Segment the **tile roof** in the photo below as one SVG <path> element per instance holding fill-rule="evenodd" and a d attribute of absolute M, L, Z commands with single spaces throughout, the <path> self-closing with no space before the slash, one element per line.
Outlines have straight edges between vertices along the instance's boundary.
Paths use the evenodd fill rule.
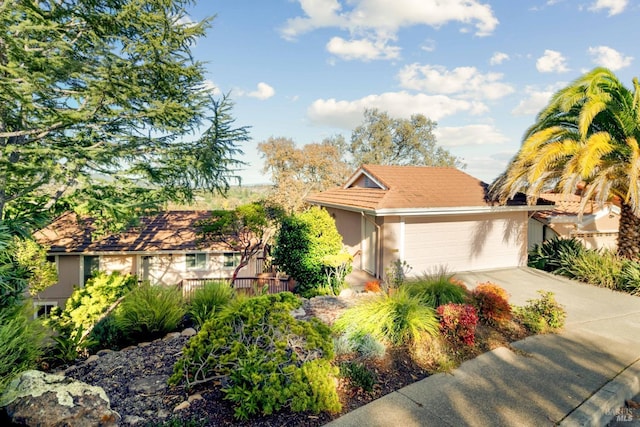
<path fill-rule="evenodd" d="M 92 219 L 88 218 L 80 220 L 74 213 L 66 213 L 55 220 L 52 224 L 36 233 L 35 237 L 40 243 L 50 247 L 50 252 L 78 253 L 83 252 L 155 252 L 205 250 L 220 251 L 229 250 L 228 246 L 221 244 L 211 244 L 203 245 L 199 242 L 196 223 L 201 220 L 211 218 L 211 211 L 166 211 L 153 216 L 141 218 L 139 225 L 120 233 L 106 236 L 96 240 L 92 240 L 91 235 L 95 229 Z"/>
<path fill-rule="evenodd" d="M 579 195 L 573 194 L 551 193 L 544 193 L 540 195 L 540 199 L 546 200 L 555 204 L 552 209 L 539 211 L 534 214 L 536 218 L 549 221 L 551 218 L 570 217 L 578 216 L 580 213 L 580 208 L 583 198 Z M 593 200 L 588 200 L 582 213 L 582 214 L 586 216 L 595 214 L 609 204 L 608 202 L 605 206 L 601 206 Z"/>
<path fill-rule="evenodd" d="M 348 182 L 352 184 L 347 188 L 338 188 L 314 194 L 307 198 L 308 203 L 328 204 L 375 210 L 386 209 L 469 207 L 488 206 L 492 205 L 487 196 L 487 184 L 457 169 L 448 167 L 406 166 L 363 165 Z M 356 186 L 357 178 L 363 174 L 371 176 L 384 185 L 388 189 L 372 188 L 366 188 L 362 186 Z"/>

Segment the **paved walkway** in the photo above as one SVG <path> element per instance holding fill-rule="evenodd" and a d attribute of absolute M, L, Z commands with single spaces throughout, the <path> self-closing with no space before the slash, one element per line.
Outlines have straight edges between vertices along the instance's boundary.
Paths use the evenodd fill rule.
<path fill-rule="evenodd" d="M 505 288 L 511 294 L 510 303 L 523 306 L 528 299 L 538 298 L 537 290 L 552 291 L 568 313 L 564 330 L 558 334 L 532 336 L 512 345 L 518 352 L 500 348 L 466 362 L 450 373 L 437 374 L 389 394 L 330 423 L 331 427 L 354 426 L 550 426 L 605 426 L 623 406 L 625 400 L 640 392 L 640 298 L 579 283 L 529 268 L 460 273 L 456 275 L 470 287 L 482 282 L 491 281 Z"/>

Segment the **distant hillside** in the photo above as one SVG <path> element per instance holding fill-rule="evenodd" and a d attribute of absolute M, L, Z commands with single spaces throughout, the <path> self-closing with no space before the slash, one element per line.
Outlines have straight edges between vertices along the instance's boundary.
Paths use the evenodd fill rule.
<path fill-rule="evenodd" d="M 238 206 L 250 203 L 266 197 L 267 194 L 271 188 L 271 185 L 251 185 L 247 186 L 232 186 L 225 197 L 218 194 L 212 194 L 208 193 L 197 196 L 195 204 L 189 205 L 184 205 L 170 204 L 168 209 L 177 210 L 205 210 L 228 209 L 232 209 Z"/>

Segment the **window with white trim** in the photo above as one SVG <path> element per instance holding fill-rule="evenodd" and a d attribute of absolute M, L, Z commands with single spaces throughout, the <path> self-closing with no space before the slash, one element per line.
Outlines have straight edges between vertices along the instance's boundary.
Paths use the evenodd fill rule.
<path fill-rule="evenodd" d="M 47 318 L 50 316 L 51 312 L 54 308 L 58 306 L 58 303 L 55 301 L 33 301 L 34 309 L 34 318 Z"/>
<path fill-rule="evenodd" d="M 236 268 L 240 263 L 241 254 L 238 252 L 228 252 L 223 254 L 223 268 Z"/>
<path fill-rule="evenodd" d="M 207 263 L 207 253 L 191 253 L 185 255 L 186 262 L 186 266 L 187 270 L 202 270 L 206 269 Z"/>

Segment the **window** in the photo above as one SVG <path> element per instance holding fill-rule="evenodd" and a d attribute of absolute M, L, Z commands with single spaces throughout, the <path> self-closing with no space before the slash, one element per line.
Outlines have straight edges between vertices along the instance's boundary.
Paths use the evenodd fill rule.
<path fill-rule="evenodd" d="M 237 267 L 240 263 L 240 253 L 234 252 L 223 253 L 223 267 L 226 268 L 233 268 Z"/>
<path fill-rule="evenodd" d="M 99 256 L 84 256 L 83 265 L 83 284 L 86 284 L 87 280 L 93 276 L 99 269 Z"/>
<path fill-rule="evenodd" d="M 52 310 L 58 305 L 57 302 L 42 302 L 38 301 L 34 303 L 34 318 L 48 318 L 50 315 Z"/>
<path fill-rule="evenodd" d="M 207 253 L 193 253 L 191 254 L 186 254 L 186 268 L 189 270 L 201 270 L 206 268 L 207 262 Z"/>

